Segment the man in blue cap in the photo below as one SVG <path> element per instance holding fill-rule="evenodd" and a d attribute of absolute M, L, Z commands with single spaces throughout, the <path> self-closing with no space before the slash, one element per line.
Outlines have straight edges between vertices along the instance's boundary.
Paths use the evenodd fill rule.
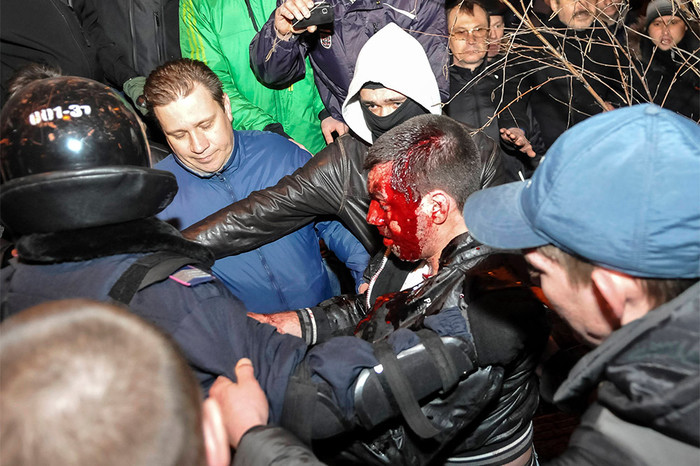
<path fill-rule="evenodd" d="M 474 193 L 465 204 L 464 217 L 472 236 L 491 247 L 523 250 L 551 306 L 585 340 L 596 348 L 579 361 L 554 396 L 555 403 L 572 406 L 584 402 L 597 387 L 597 400 L 586 410 L 565 454 L 554 464 L 697 464 L 700 452 L 700 247 L 700 127 L 690 120 L 649 103 L 598 115 L 566 131 L 547 152 L 546 158 L 529 181 L 508 184 Z"/>

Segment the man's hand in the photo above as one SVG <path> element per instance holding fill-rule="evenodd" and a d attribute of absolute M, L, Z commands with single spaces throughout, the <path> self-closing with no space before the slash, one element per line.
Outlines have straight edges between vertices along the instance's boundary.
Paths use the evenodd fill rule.
<path fill-rule="evenodd" d="M 282 312 L 271 314 L 265 314 L 247 313 L 248 316 L 260 322 L 272 325 L 272 326 L 276 327 L 278 332 L 284 334 L 288 334 L 300 337 L 302 336 L 301 331 L 301 326 L 296 311 L 288 311 L 286 312 Z"/>
<path fill-rule="evenodd" d="M 332 117 L 327 117 L 321 121 L 321 129 L 327 144 L 331 144 L 333 142 L 333 138 L 332 133 L 336 131 L 338 136 L 345 134 L 349 131 L 349 127 L 343 122 L 337 120 Z"/>
<path fill-rule="evenodd" d="M 317 26 L 309 26 L 308 28 L 299 30 L 293 28 L 294 23 L 303 19 L 310 17 L 310 10 L 314 5 L 314 0 L 286 0 L 283 4 L 278 7 L 275 12 L 275 20 L 274 24 L 278 38 L 282 40 L 288 40 L 290 31 L 295 34 L 299 34 L 305 31 L 311 33 L 316 32 Z"/>
<path fill-rule="evenodd" d="M 501 137 L 504 141 L 512 143 L 518 147 L 520 151 L 524 153 L 529 157 L 534 158 L 536 154 L 532 147 L 523 130 L 519 128 L 512 128 L 504 129 L 500 129 Z"/>
<path fill-rule="evenodd" d="M 243 434 L 253 427 L 267 424 L 269 413 L 269 406 L 265 395 L 254 375 L 254 369 L 249 359 L 243 358 L 238 361 L 235 368 L 236 383 L 223 376 L 219 376 L 211 387 L 209 393 L 210 398 L 214 399 L 220 406 L 230 445 L 237 448 Z"/>

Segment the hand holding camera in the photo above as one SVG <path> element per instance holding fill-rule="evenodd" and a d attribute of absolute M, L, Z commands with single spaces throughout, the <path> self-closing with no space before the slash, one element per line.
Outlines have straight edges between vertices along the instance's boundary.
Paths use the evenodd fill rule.
<path fill-rule="evenodd" d="M 332 23 L 334 18 L 333 7 L 328 2 L 308 0 L 287 0 L 277 8 L 275 15 L 275 28 L 280 39 L 287 40 L 290 33 L 299 34 L 303 32 L 307 32 L 312 33 L 316 31 L 318 25 Z"/>

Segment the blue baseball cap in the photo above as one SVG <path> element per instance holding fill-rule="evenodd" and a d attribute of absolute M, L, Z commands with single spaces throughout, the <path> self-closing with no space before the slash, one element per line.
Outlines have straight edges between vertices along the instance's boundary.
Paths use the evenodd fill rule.
<path fill-rule="evenodd" d="M 499 249 L 522 249 L 551 244 L 603 267 L 640 277 L 669 278 L 700 278 L 700 126 L 691 120 L 652 104 L 642 104 L 596 115 L 564 132 L 551 147 L 530 180 L 503 185 L 475 192 L 465 203 L 464 216 L 469 231 L 480 242 Z"/>

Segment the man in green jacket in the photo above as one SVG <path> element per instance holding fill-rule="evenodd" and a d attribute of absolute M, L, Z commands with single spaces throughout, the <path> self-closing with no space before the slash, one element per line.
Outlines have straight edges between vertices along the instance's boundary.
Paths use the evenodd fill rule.
<path fill-rule="evenodd" d="M 301 144 L 313 154 L 325 147 L 325 141 L 321 131 L 319 114 L 324 108 L 315 85 L 312 70 L 307 60 L 305 77 L 283 89 L 271 89 L 258 82 L 249 65 L 249 45 L 259 28 L 276 8 L 276 0 L 182 0 L 180 4 L 180 44 L 183 57 L 204 61 L 219 77 L 230 100 L 233 117 L 233 129 L 238 130 L 264 130 L 276 132 Z"/>

